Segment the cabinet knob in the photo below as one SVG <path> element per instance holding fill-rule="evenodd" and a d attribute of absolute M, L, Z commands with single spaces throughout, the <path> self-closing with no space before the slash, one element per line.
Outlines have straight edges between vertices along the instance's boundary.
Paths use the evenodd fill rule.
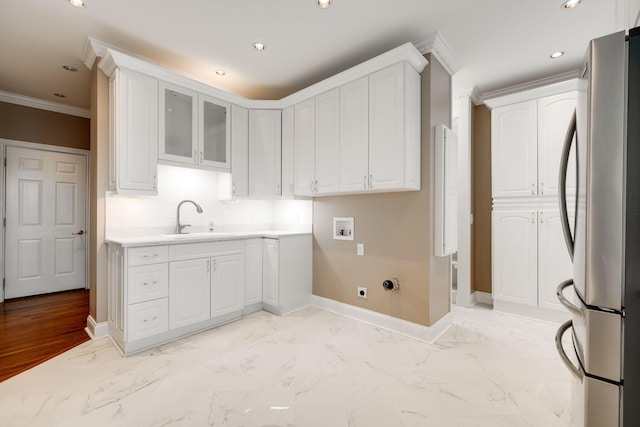
<path fill-rule="evenodd" d="M 543 196 L 544 194 L 544 184 L 542 181 L 540 184 L 540 192 Z"/>
<path fill-rule="evenodd" d="M 367 176 L 365 175 L 363 179 L 363 187 L 366 191 L 367 187 Z"/>
<path fill-rule="evenodd" d="M 369 176 L 369 189 L 372 189 L 372 184 L 373 180 L 372 175 L 371 173 Z"/>
<path fill-rule="evenodd" d="M 293 190 L 293 184 L 291 184 L 293 183 L 289 184 L 289 190 L 292 195 L 294 191 Z"/>

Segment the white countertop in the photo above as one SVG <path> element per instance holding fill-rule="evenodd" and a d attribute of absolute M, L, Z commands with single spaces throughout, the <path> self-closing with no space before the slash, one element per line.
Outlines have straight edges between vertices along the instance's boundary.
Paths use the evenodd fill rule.
<path fill-rule="evenodd" d="M 111 244 L 117 244 L 124 247 L 151 246 L 160 245 L 214 241 L 235 240 L 239 239 L 258 238 L 278 238 L 305 235 L 311 235 L 311 232 L 292 231 L 280 230 L 259 230 L 257 231 L 236 231 L 214 232 L 189 233 L 185 234 L 163 234 L 144 236 L 136 236 L 126 237 L 120 236 L 105 239 L 106 243 Z"/>

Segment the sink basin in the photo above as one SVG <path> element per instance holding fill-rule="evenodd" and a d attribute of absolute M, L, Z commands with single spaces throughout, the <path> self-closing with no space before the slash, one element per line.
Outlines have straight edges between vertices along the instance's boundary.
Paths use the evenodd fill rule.
<path fill-rule="evenodd" d="M 205 239 L 209 238 L 212 239 L 218 237 L 229 237 L 236 236 L 238 233 L 228 232 L 204 232 L 200 233 L 196 233 L 174 234 L 169 234 L 161 235 L 162 237 L 179 240 L 192 239 Z"/>

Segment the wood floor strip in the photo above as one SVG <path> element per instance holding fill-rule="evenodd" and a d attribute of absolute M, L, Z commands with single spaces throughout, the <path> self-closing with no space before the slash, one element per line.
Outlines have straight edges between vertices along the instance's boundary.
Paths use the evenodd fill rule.
<path fill-rule="evenodd" d="M 0 382 L 31 368 L 70 349 L 90 339 L 85 331 L 86 321 L 89 311 L 89 290 L 77 290 L 39 296 L 22 298 L 6 301 L 0 304 Z"/>

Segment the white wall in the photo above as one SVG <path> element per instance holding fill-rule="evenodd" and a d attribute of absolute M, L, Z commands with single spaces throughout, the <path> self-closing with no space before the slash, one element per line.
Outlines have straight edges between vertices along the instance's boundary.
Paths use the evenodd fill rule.
<path fill-rule="evenodd" d="M 181 223 L 193 225 L 187 231 L 198 232 L 209 230 L 209 221 L 213 221 L 215 230 L 222 231 L 238 229 L 262 229 L 267 228 L 311 230 L 312 218 L 312 210 L 311 201 L 303 200 L 266 201 L 250 200 L 222 201 L 218 200 L 218 181 L 221 173 L 210 171 L 158 165 L 158 196 L 134 196 L 112 195 L 106 198 L 106 229 L 107 237 L 174 233 L 177 206 L 180 201 L 190 199 L 201 205 L 203 214 L 197 214 L 195 207 L 190 204 L 184 204 L 181 208 Z"/>

